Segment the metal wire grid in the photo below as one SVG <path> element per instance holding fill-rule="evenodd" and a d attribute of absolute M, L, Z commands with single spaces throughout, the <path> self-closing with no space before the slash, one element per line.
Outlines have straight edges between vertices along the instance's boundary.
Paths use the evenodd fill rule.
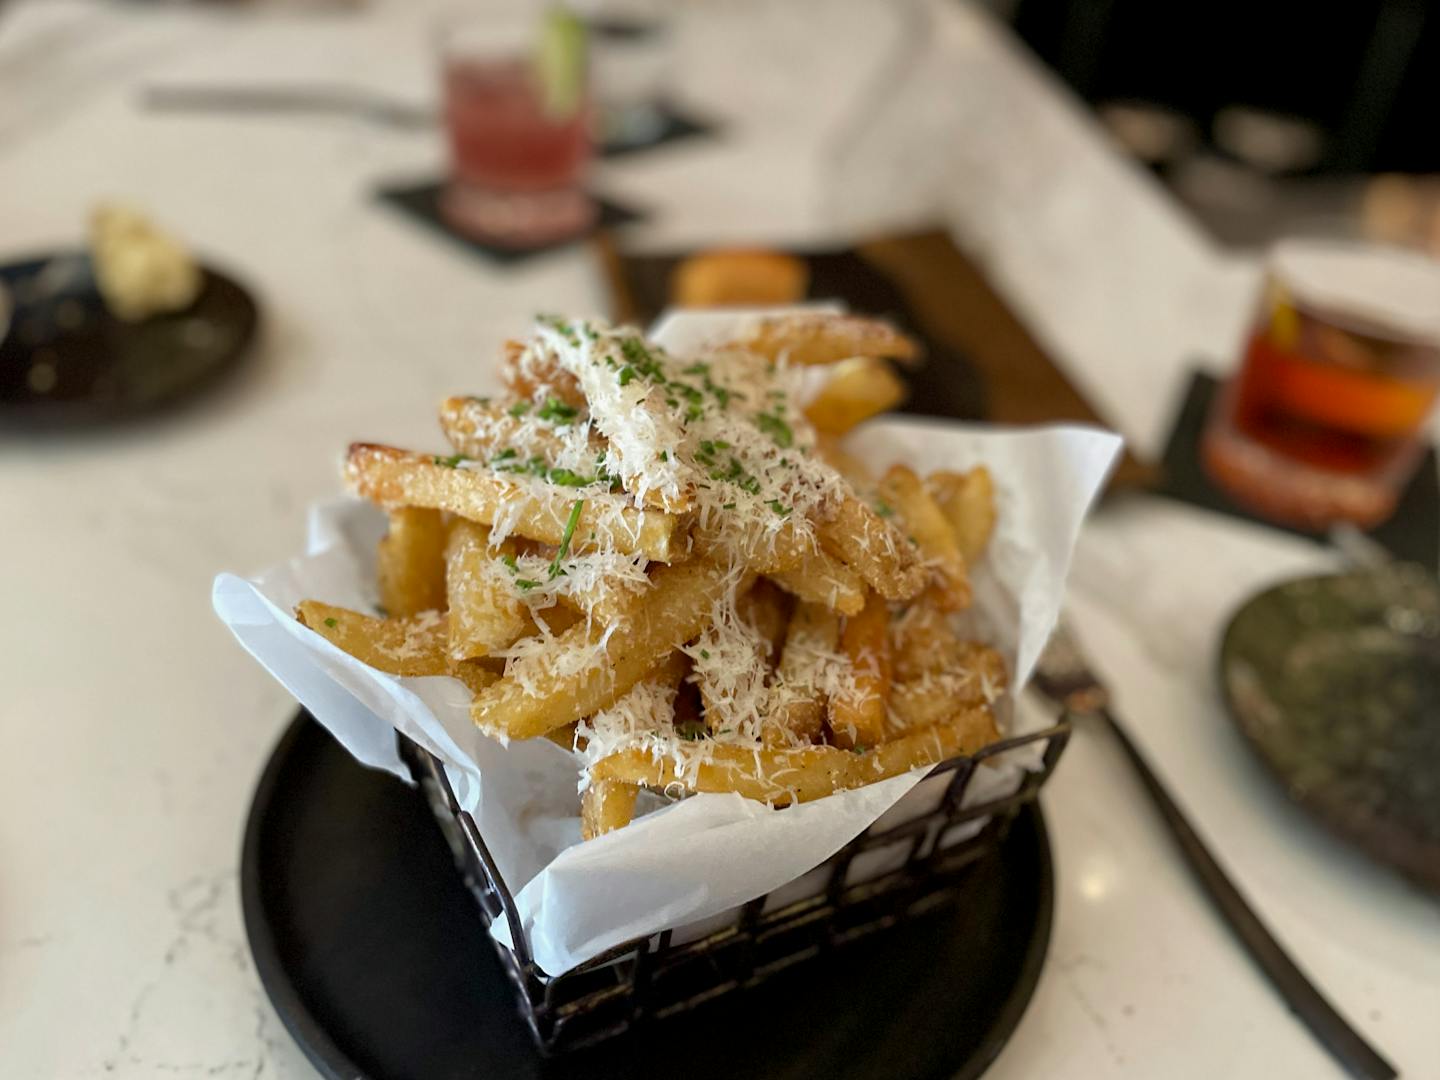
<path fill-rule="evenodd" d="M 796 964 L 914 916 L 939 909 L 956 898 L 971 867 L 999 845 L 1019 809 L 1034 798 L 1053 771 L 1070 735 L 1069 723 L 1063 722 L 1042 731 L 999 741 L 968 757 L 955 757 L 935 766 L 927 777 L 953 774 L 943 796 L 934 810 L 880 831 L 872 826 L 822 864 L 826 884 L 817 894 L 769 909 L 770 893 L 744 904 L 735 924 L 678 945 L 671 930 L 626 942 L 560 976 L 546 977 L 535 963 L 513 897 L 470 814 L 461 811 L 439 760 L 402 737 L 401 750 L 410 761 L 487 922 L 507 920 L 514 951 L 495 941 L 500 960 L 518 991 L 520 1012 L 542 1053 L 551 1054 L 583 1048 L 623 1033 L 637 1023 L 680 1013 L 727 993 L 754 985 Z M 963 800 L 976 769 L 985 762 L 1030 744 L 1043 744 L 1041 768 L 1026 774 L 1015 793 L 966 807 Z M 957 827 L 981 818 L 989 818 L 976 834 L 953 844 L 945 841 Z M 882 863 L 874 876 L 850 872 L 867 853 Z"/>

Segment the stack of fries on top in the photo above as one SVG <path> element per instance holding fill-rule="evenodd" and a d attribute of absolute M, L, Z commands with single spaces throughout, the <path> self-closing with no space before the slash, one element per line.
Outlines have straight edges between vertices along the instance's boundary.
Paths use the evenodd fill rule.
<path fill-rule="evenodd" d="M 852 316 L 805 314 L 759 319 L 744 337 L 685 357 L 671 355 L 628 328 L 542 316 L 527 341 L 507 343 L 500 370 L 505 396 L 450 398 L 441 406 L 440 423 L 454 451 L 443 456 L 354 443 L 345 464 L 348 486 L 390 513 L 378 563 L 382 618 L 304 600 L 296 617 L 371 667 L 401 676 L 451 675 L 473 690 L 472 718 L 484 732 L 502 740 L 548 737 L 577 752 L 581 777 L 583 834 L 588 839 L 629 823 L 641 787 L 670 795 L 729 791 L 776 806 L 812 800 L 975 750 L 999 737 L 990 706 L 1007 682 L 998 653 L 957 636 L 950 617 L 971 602 L 967 566 L 982 553 L 996 517 L 990 478 L 984 468 L 919 476 L 900 464 L 876 478 L 834 443 L 856 423 L 899 402 L 902 385 L 886 359 L 912 360 L 916 346 L 884 323 Z M 802 408 L 798 389 L 823 364 L 831 376 Z"/>

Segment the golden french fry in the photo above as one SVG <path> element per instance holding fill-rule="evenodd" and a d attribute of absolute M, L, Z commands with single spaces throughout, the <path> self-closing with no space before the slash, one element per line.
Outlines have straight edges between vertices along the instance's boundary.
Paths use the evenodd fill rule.
<path fill-rule="evenodd" d="M 772 667 L 778 658 L 790 616 L 791 602 L 789 597 L 772 583 L 760 578 L 737 600 L 737 612 L 743 620 L 755 628 L 769 649 L 768 662 Z"/>
<path fill-rule="evenodd" d="M 837 746 L 848 749 L 874 746 L 884 738 L 886 711 L 891 689 L 892 669 L 888 628 L 889 615 L 885 600 L 872 591 L 861 614 L 847 618 L 841 634 L 841 648 L 853 669 L 854 686 L 846 692 L 832 696 L 827 700 L 827 718 L 832 739 Z"/>
<path fill-rule="evenodd" d="M 958 707 L 989 703 L 1006 688 L 1008 677 L 1003 660 L 996 651 L 983 646 L 968 645 L 966 658 L 955 668 L 910 682 L 898 682 L 893 687 L 887 717 L 887 733 L 892 737 L 907 731 L 937 723 Z"/>
<path fill-rule="evenodd" d="M 902 526 L 914 540 L 934 579 L 932 589 L 942 611 L 958 611 L 970 606 L 971 592 L 967 569 L 953 529 L 914 471 L 903 465 L 895 465 L 886 472 L 879 486 L 879 497 L 894 510 Z"/>
<path fill-rule="evenodd" d="M 828 364 L 858 356 L 912 360 L 918 356 L 918 348 L 913 341 L 882 320 L 851 315 L 820 313 L 805 313 L 770 317 L 761 320 L 750 334 L 736 342 L 740 348 L 765 357 L 773 363 L 782 360 L 793 365 Z"/>
<path fill-rule="evenodd" d="M 595 779 L 624 781 L 657 790 L 679 789 L 710 793 L 735 792 L 747 798 L 779 806 L 808 801 L 905 773 L 914 768 L 933 765 L 963 753 L 973 753 L 999 737 L 991 710 L 981 705 L 957 710 L 942 723 L 912 732 L 859 753 L 826 745 L 784 749 L 761 749 L 721 744 L 706 748 L 704 759 L 693 769 L 686 769 L 682 778 L 672 757 L 657 760 L 647 748 L 626 749 L 600 759 L 592 768 L 592 783 Z"/>
<path fill-rule="evenodd" d="M 805 407 L 804 414 L 816 431 L 832 435 L 843 435 L 863 421 L 897 407 L 906 397 L 906 387 L 884 359 L 872 357 L 855 357 L 836 364 L 833 376 Z"/>
<path fill-rule="evenodd" d="M 732 583 L 713 560 L 699 559 L 658 569 L 643 602 L 608 627 L 583 622 L 511 662 L 506 677 L 477 697 L 471 712 L 478 726 L 488 733 L 511 738 L 531 738 L 601 710 L 615 702 L 680 645 L 694 637 L 709 620 L 713 603 Z"/>
<path fill-rule="evenodd" d="M 480 469 L 455 467 L 436 457 L 358 442 L 350 447 L 346 465 L 346 481 L 353 492 L 383 506 L 416 506 L 442 510 L 490 526 L 499 518 L 513 524 L 512 533 L 555 546 L 564 542 L 571 513 L 578 501 L 581 507 L 576 526 L 571 532 L 571 550 L 575 552 L 605 548 L 665 562 L 681 553 L 683 539 L 675 517 L 657 511 L 636 509 L 622 497 L 606 493 L 577 497 L 571 489 L 546 484 L 528 483 Z"/>
<path fill-rule="evenodd" d="M 530 417 L 534 411 L 528 402 L 499 401 L 481 397 L 451 397 L 442 402 L 439 413 L 440 425 L 447 440 L 458 453 L 501 470 L 522 471 L 525 465 L 538 463 L 552 469 L 573 446 L 567 447 L 566 432 L 581 414 L 575 409 L 576 417 L 537 422 Z M 645 505 L 659 510 L 684 511 L 693 506 L 693 496 L 673 500 L 668 504 L 658 491 L 648 491 L 643 500 Z M 586 461 L 599 461 L 608 447 L 607 440 L 592 428 L 585 428 L 583 445 Z"/>
<path fill-rule="evenodd" d="M 790 255 L 766 250 L 732 249 L 703 252 L 684 259 L 670 275 L 670 294 L 673 305 L 684 307 L 747 306 L 792 304 L 803 299 L 808 286 L 809 271 L 805 261 Z"/>
<path fill-rule="evenodd" d="M 592 586 L 579 593 L 559 595 L 559 603 L 579 615 L 607 624 L 625 615 L 648 590 L 651 585 L 612 578 L 601 577 L 596 579 Z"/>
<path fill-rule="evenodd" d="M 447 616 L 437 611 L 402 617 L 380 618 L 312 600 L 306 600 L 297 605 L 295 615 L 300 622 L 352 656 L 377 670 L 400 676 L 424 676 L 447 675 L 461 680 L 476 694 L 499 677 L 494 671 L 473 663 L 456 663 L 449 657 L 447 647 Z"/>
<path fill-rule="evenodd" d="M 390 510 L 388 532 L 380 542 L 377 555 L 377 574 L 381 605 L 389 615 L 406 616 L 432 610 L 443 610 L 446 604 L 444 552 L 446 541 L 446 526 L 439 511 L 406 506 Z"/>
<path fill-rule="evenodd" d="M 927 487 L 952 527 L 962 554 L 968 564 L 973 564 L 981 557 L 996 523 L 997 515 L 992 477 L 987 468 L 981 464 L 962 474 L 948 471 L 937 471 L 926 478 Z"/>
<path fill-rule="evenodd" d="M 761 689 L 777 659 L 784 636 L 790 607 L 790 598 L 773 584 L 759 578 L 748 590 L 739 595 L 736 604 L 736 616 L 742 627 L 737 627 L 750 651 L 745 662 L 745 684 L 757 690 Z M 736 717 L 732 699 L 737 690 L 731 682 L 728 692 L 718 691 L 712 680 L 714 673 L 706 646 L 711 630 L 702 631 L 696 644 L 700 649 L 701 660 L 694 662 L 692 679 L 699 688 L 706 726 L 714 732 L 732 724 Z"/>
<path fill-rule="evenodd" d="M 800 600 L 820 604 L 846 615 L 856 614 L 863 608 L 865 600 L 865 585 L 853 570 L 823 550 L 817 550 L 807 554 L 801 565 L 792 570 L 769 574 L 774 583 Z"/>
<path fill-rule="evenodd" d="M 451 657 L 458 660 L 479 658 L 509 646 L 533 628 L 528 608 L 517 595 L 512 581 L 500 561 L 506 555 L 514 557 L 515 545 L 508 541 L 493 550 L 489 545 L 489 529 L 462 518 L 454 522 L 446 549 L 446 581 L 449 603 L 449 649 Z"/>
<path fill-rule="evenodd" d="M 436 609 L 421 614 L 384 618 L 375 617 L 313 600 L 304 600 L 296 607 L 296 617 L 304 625 L 325 637 L 333 644 L 371 667 L 395 675 L 420 676 L 449 674 L 450 665 L 446 650 L 447 617 Z"/>
<path fill-rule="evenodd" d="M 639 789 L 637 785 L 611 780 L 592 781 L 582 794 L 581 805 L 582 839 L 590 840 L 625 826 L 631 821 Z"/>
<path fill-rule="evenodd" d="M 892 622 L 891 635 L 896 681 L 907 682 L 961 667 L 967 658 L 967 648 L 956 635 L 949 617 L 938 608 L 933 593 L 927 592 L 910 605 Z"/>
<path fill-rule="evenodd" d="M 527 412 L 517 415 L 515 403 L 480 397 L 455 396 L 442 401 L 439 412 L 440 426 L 447 440 L 456 452 L 471 458 L 490 461 L 497 452 L 514 451 L 517 445 L 526 445 L 525 458 L 535 454 L 550 463 L 566 448 L 562 434 L 568 425 L 565 418 L 550 425 L 527 422 Z M 585 440 L 591 452 L 597 456 L 605 451 L 606 441 L 592 429 Z"/>
<path fill-rule="evenodd" d="M 530 354 L 523 342 L 509 340 L 504 344 L 502 361 L 499 370 L 500 381 L 515 398 L 531 402 L 546 397 L 553 397 L 576 409 L 586 408 L 588 403 L 574 375 L 564 370 L 552 358 Z"/>
<path fill-rule="evenodd" d="M 817 533 L 821 546 L 850 566 L 868 586 L 889 600 L 908 600 L 919 594 L 927 584 L 928 577 L 915 549 L 900 532 L 868 506 L 853 497 L 841 502 L 832 518 L 817 524 Z"/>
<path fill-rule="evenodd" d="M 817 681 L 817 666 L 825 656 L 835 653 L 839 645 L 840 621 L 836 612 L 823 605 L 801 601 L 796 606 L 787 629 L 777 669 L 773 698 L 774 704 L 761 731 L 766 747 L 801 745 L 818 741 L 822 732 L 825 713 L 825 693 Z"/>

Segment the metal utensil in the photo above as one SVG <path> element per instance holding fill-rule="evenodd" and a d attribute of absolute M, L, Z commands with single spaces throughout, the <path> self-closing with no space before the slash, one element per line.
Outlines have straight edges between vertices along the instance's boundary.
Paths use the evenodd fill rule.
<path fill-rule="evenodd" d="M 1117 740 L 1163 818 L 1184 859 L 1211 902 L 1292 1011 L 1308 1027 L 1313 1035 L 1350 1074 L 1360 1080 L 1391 1080 L 1399 1074 L 1357 1033 L 1293 962 L 1207 848 L 1110 709 L 1108 691 L 1091 670 L 1070 630 L 1059 624 L 1038 663 L 1033 685 L 1071 717 L 1094 717 L 1106 725 Z"/>
<path fill-rule="evenodd" d="M 174 86 L 149 86 L 140 100 L 144 108 L 156 111 L 189 111 L 242 114 L 338 115 L 361 119 L 381 126 L 407 130 L 419 130 L 434 127 L 439 118 L 435 110 L 383 98 L 363 89 L 341 86 L 248 87 L 244 86 Z"/>

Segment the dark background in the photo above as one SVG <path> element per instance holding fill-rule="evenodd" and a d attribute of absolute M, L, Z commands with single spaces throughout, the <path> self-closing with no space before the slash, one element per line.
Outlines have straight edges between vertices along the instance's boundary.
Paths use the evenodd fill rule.
<path fill-rule="evenodd" d="M 1207 140 L 1216 114 L 1227 106 L 1242 104 L 1312 121 L 1324 135 L 1317 159 L 1292 172 L 1303 175 L 1390 171 L 1440 172 L 1440 133 L 1435 114 L 1440 95 L 1440 4 L 1417 0 L 1350 0 L 1274 3 L 1233 0 L 1018 0 L 1012 10 L 1016 32 L 1079 94 L 1091 103 L 1137 99 L 1162 105 L 1193 119 Z"/>

